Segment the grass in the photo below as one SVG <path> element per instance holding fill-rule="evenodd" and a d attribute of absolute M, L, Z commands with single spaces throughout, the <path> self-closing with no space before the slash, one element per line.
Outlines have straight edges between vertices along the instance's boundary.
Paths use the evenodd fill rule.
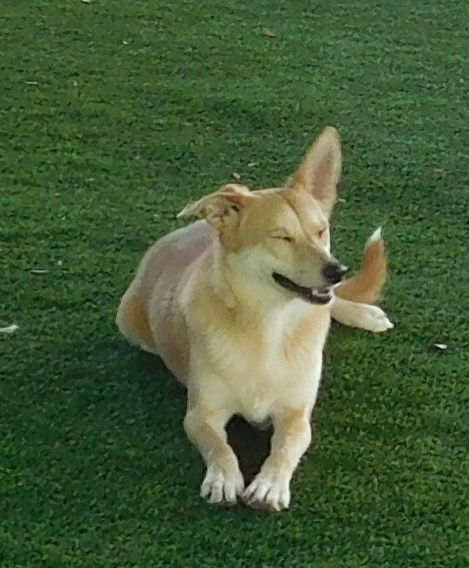
<path fill-rule="evenodd" d="M 467 313 L 467 241 L 463 238 L 467 216 L 467 3 L 370 1 L 240 2 L 225 0 L 63 2 L 4 0 L 2 7 L 0 76 L 1 92 L 0 264 L 0 327 L 17 321 L 21 328 L 12 335 L 0 334 L 1 389 L 0 556 L 2 567 L 126 568 L 175 567 L 454 568 L 467 567 L 467 378 L 469 374 Z M 336 210 L 334 247 L 341 259 L 356 266 L 365 238 L 384 221 L 393 269 L 384 304 L 396 323 L 394 332 L 379 337 L 334 325 L 327 348 L 323 389 L 315 415 L 314 446 L 294 476 L 292 510 L 280 515 L 211 508 L 197 498 L 203 465 L 181 429 L 185 396 L 161 364 L 125 345 L 112 325 L 116 306 L 146 245 L 176 226 L 175 215 L 189 199 L 218 186 L 237 171 L 253 188 L 279 183 L 293 170 L 310 141 L 328 123 L 338 126 L 343 138 L 345 161 L 340 203 Z M 444 352 L 434 347 L 434 342 L 448 345 Z"/>

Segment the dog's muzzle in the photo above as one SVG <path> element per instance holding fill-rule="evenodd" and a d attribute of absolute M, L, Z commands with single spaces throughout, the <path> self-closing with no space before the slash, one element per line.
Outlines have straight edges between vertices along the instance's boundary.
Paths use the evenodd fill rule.
<path fill-rule="evenodd" d="M 281 274 L 275 272 L 271 275 L 276 283 L 310 303 L 319 304 L 327 304 L 332 298 L 331 288 L 326 286 L 322 287 L 313 287 L 311 288 L 302 286 L 294 282 Z"/>

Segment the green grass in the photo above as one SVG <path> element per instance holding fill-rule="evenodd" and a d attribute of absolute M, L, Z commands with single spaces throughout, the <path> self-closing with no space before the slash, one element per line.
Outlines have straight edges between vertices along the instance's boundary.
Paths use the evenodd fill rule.
<path fill-rule="evenodd" d="M 0 334 L 1 395 L 0 482 L 0 563 L 3 568 L 146 567 L 462 568 L 469 565 L 467 542 L 467 408 L 468 346 L 467 195 L 468 54 L 466 2 L 292 1 L 183 0 L 62 1 L 3 0 L 1 20 L 0 97 L 1 166 L 0 189 L 0 327 L 16 321 L 22 327 L 12 335 Z M 315 415 L 314 444 L 294 477 L 292 510 L 278 515 L 211 508 L 198 499 L 203 464 L 183 433 L 184 394 L 161 364 L 124 344 L 112 324 L 117 304 L 146 245 L 176 226 L 175 215 L 189 199 L 216 187 L 238 171 L 253 188 L 282 183 L 320 128 L 329 123 L 337 126 L 343 138 L 345 162 L 340 202 L 334 217 L 334 248 L 340 258 L 356 267 L 364 240 L 378 224 L 385 223 L 393 270 L 384 304 L 397 325 L 393 332 L 379 337 L 334 325 L 327 348 L 324 385 Z M 448 344 L 446 352 L 435 349 L 436 342 Z"/>

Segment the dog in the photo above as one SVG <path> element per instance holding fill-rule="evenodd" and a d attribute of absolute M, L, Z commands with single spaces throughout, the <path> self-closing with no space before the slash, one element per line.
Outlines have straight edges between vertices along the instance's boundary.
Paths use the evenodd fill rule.
<path fill-rule="evenodd" d="M 129 342 L 162 358 L 167 367 L 187 388 L 187 412 L 184 419 L 185 432 L 204 458 L 206 470 L 200 494 L 211 503 L 234 504 L 239 497 L 249 506 L 278 512 L 290 506 L 290 480 L 311 439 L 310 416 L 315 404 L 321 376 L 323 350 L 332 317 L 343 324 L 377 332 L 386 331 L 393 326 L 383 311 L 375 305 L 386 279 L 387 265 L 384 243 L 379 229 L 372 235 L 365 247 L 360 272 L 346 280 L 347 268 L 330 254 L 329 220 L 335 202 L 342 161 L 339 135 L 333 127 L 326 127 L 314 142 L 297 170 L 284 187 L 253 191 L 240 184 L 229 184 L 185 207 L 178 216 L 203 218 L 161 238 L 145 253 L 133 280 L 121 301 L 116 320 L 119 329 Z M 246 489 L 237 458 L 227 441 L 225 425 L 235 413 L 255 424 L 270 420 L 273 428 L 270 454 Z"/>

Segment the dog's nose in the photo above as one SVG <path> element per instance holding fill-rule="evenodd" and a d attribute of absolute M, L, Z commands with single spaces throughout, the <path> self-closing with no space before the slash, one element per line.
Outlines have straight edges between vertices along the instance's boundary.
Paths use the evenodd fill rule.
<path fill-rule="evenodd" d="M 349 270 L 348 267 L 336 261 L 332 261 L 325 264 L 322 270 L 322 274 L 325 279 L 332 284 L 340 283 Z"/>

